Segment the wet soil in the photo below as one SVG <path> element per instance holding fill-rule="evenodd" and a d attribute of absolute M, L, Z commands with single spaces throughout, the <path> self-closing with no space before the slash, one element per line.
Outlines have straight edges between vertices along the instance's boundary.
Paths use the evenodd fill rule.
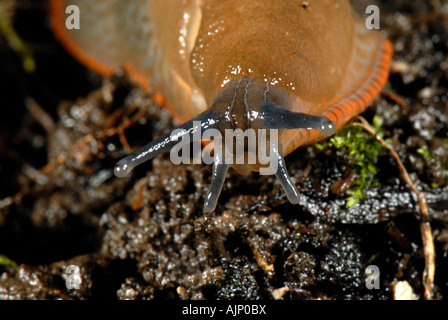
<path fill-rule="evenodd" d="M 74 61 L 57 42 L 48 26 L 46 1 L 12 1 L 11 18 L 15 29 L 32 53 L 36 66 L 33 72 L 23 70 L 23 55 L 12 49 L 5 36 L 0 36 L 0 202 L 0 299 L 304 299 L 394 299 L 393 284 L 405 280 L 418 298 L 423 299 L 422 275 L 425 264 L 416 198 L 401 179 L 396 164 L 387 152 L 380 156 L 377 166 L 379 185 L 367 188 L 365 199 L 347 209 L 345 183 L 354 169 L 332 151 L 318 151 L 314 146 L 299 149 L 286 158 L 287 166 L 303 198 L 298 205 L 290 204 L 275 178 L 251 174 L 245 177 L 229 171 L 216 211 L 205 215 L 202 208 L 211 177 L 211 168 L 204 165 L 173 165 L 167 153 L 138 168 L 129 178 L 118 179 L 112 174 L 115 161 L 176 126 L 171 115 L 154 101 L 153 95 L 131 84 L 123 73 L 104 80 Z M 382 93 L 363 115 L 370 122 L 375 114 L 384 118 L 384 131 L 418 187 L 427 198 L 435 246 L 436 264 L 434 298 L 441 299 L 448 297 L 448 31 L 448 1 L 401 1 L 381 1 L 381 28 L 392 42 L 395 49 L 390 80 Z M 380 273 L 378 290 L 366 287 L 366 267 L 376 265 Z M 79 277 L 75 277 L 69 265 L 79 268 Z"/>

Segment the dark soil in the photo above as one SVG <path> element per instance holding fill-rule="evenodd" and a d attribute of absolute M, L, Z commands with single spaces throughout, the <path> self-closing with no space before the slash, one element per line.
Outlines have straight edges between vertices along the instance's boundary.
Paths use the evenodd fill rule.
<path fill-rule="evenodd" d="M 48 25 L 46 1 L 16 0 L 9 9 L 13 26 L 34 57 L 36 68 L 32 73 L 24 70 L 22 53 L 12 49 L 5 35 L 0 35 L 0 220 L 0 299 L 295 299 L 393 299 L 393 285 L 398 281 L 407 281 L 418 298 L 423 299 L 422 275 L 425 264 L 416 198 L 401 179 L 396 165 L 389 154 L 381 155 L 377 167 L 380 185 L 366 189 L 366 198 L 348 209 L 342 181 L 354 170 L 333 152 L 321 152 L 312 146 L 297 150 L 286 158 L 288 169 L 302 195 L 301 203 L 291 206 L 276 179 L 255 174 L 244 177 L 230 170 L 215 212 L 203 215 L 202 208 L 211 177 L 211 168 L 204 165 L 172 165 L 167 153 L 137 168 L 129 178 L 117 179 L 112 173 L 115 162 L 130 152 L 126 140 L 133 151 L 176 126 L 170 114 L 152 101 L 152 94 L 130 84 L 125 75 L 102 79 L 73 60 L 55 39 Z M 385 132 L 418 187 L 427 198 L 435 246 L 436 264 L 434 299 L 443 299 L 448 295 L 448 1 L 403 1 L 381 2 L 381 28 L 393 43 L 395 49 L 390 78 L 383 95 L 379 96 L 363 115 L 370 122 L 376 113 L 383 118 Z M 380 273 L 380 289 L 368 289 L 365 282 L 367 265 L 376 265 Z M 80 270 L 80 281 L 66 268 L 72 264 Z M 399 96 L 405 103 L 401 106 L 393 96 Z"/>

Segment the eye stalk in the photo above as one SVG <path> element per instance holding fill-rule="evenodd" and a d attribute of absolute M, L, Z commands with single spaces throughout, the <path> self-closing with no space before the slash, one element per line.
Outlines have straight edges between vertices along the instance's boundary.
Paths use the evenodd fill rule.
<path fill-rule="evenodd" d="M 336 127 L 334 123 L 330 120 L 326 118 L 321 118 L 321 123 L 319 128 L 317 129 L 326 136 L 330 136 L 334 134 L 336 131 Z"/>
<path fill-rule="evenodd" d="M 281 106 L 274 104 L 266 103 L 262 105 L 260 114 L 255 121 L 264 121 L 258 124 L 260 126 L 275 129 L 317 129 L 326 136 L 330 136 L 336 132 L 336 126 L 332 121 L 324 117 L 310 115 L 303 113 L 292 112 Z"/>
<path fill-rule="evenodd" d="M 193 119 L 180 126 L 171 132 L 160 137 L 133 153 L 120 160 L 115 166 L 114 173 L 118 178 L 126 177 L 135 167 L 153 158 L 160 154 L 171 150 L 183 137 L 188 135 L 192 142 L 197 140 L 191 139 L 196 136 L 202 136 L 202 132 L 207 129 L 216 128 L 218 125 L 219 119 L 212 119 L 211 114 L 214 108 L 210 108 Z M 182 133 L 176 135 L 172 134 L 174 131 Z M 200 123 L 200 126 L 197 126 L 196 123 Z"/>

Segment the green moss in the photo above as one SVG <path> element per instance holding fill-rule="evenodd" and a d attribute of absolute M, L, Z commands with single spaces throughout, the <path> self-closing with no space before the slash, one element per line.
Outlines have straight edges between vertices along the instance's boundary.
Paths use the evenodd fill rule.
<path fill-rule="evenodd" d="M 448 162 L 446 161 L 444 162 L 434 155 L 431 151 L 426 148 L 419 148 L 418 150 L 417 148 L 417 153 L 421 155 L 424 159 L 433 164 L 441 168 L 443 168 L 445 185 L 448 185 Z M 436 188 L 440 187 L 438 184 L 433 182 L 431 185 L 432 188 Z M 448 144 L 448 138 L 445 142 Z"/>
<path fill-rule="evenodd" d="M 369 265 L 371 264 L 378 258 L 379 254 L 377 253 L 375 254 L 374 254 L 368 259 L 367 264 Z"/>
<path fill-rule="evenodd" d="M 23 41 L 17 33 L 13 26 L 12 18 L 15 4 L 15 2 L 10 0 L 0 1 L 0 37 L 3 36 L 10 47 L 21 56 L 22 60 L 23 69 L 28 73 L 34 72 L 35 68 L 35 61 L 31 50 L 27 44 Z"/>
<path fill-rule="evenodd" d="M 17 263 L 3 255 L 0 255 L 0 266 L 9 266 L 15 269 L 17 269 L 20 267 L 17 264 Z"/>
<path fill-rule="evenodd" d="M 328 139 L 314 145 L 319 150 L 331 150 L 336 153 L 336 157 L 340 158 L 351 166 L 356 173 L 356 177 L 352 186 L 346 192 L 348 196 L 346 206 L 350 207 L 358 203 L 361 199 L 365 198 L 365 190 L 370 187 L 380 185 L 376 177 L 378 170 L 377 165 L 379 157 L 385 153 L 385 148 L 373 137 L 360 126 L 347 125 L 336 134 Z M 384 138 L 384 131 L 382 127 L 383 123 L 383 119 L 376 115 L 373 119 L 373 126 L 378 136 Z M 387 139 L 386 143 L 391 143 Z"/>

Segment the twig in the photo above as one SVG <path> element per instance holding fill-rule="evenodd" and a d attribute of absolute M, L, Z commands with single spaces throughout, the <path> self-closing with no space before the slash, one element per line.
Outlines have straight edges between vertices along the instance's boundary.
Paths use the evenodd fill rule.
<path fill-rule="evenodd" d="M 387 91 L 382 91 L 381 94 L 382 95 L 391 100 L 404 109 L 408 107 L 407 106 L 404 100 L 404 99 L 397 95 L 391 92 Z"/>
<path fill-rule="evenodd" d="M 130 148 L 124 135 L 124 131 L 139 120 L 146 114 L 147 110 L 145 107 L 140 107 L 134 115 L 130 117 L 124 116 L 124 120 L 116 126 L 111 127 L 107 127 L 95 133 L 89 133 L 78 139 L 75 142 L 71 147 L 75 146 L 76 147 L 81 148 L 85 145 L 90 143 L 94 140 L 102 141 L 109 137 L 118 135 L 125 148 Z M 67 149 L 49 162 L 46 165 L 36 172 L 35 180 L 37 180 L 40 175 L 48 174 L 54 170 L 59 165 L 64 164 L 67 160 L 76 156 L 75 153 L 77 149 Z M 13 203 L 20 203 L 25 196 L 32 190 L 30 187 L 26 186 L 24 188 L 15 194 L 0 200 L 0 210 L 10 207 Z M 33 104 L 29 104 L 33 101 L 27 101 L 29 109 L 31 106 L 30 112 L 39 112 L 42 110 L 33 109 Z"/>
<path fill-rule="evenodd" d="M 51 134 L 55 132 L 56 128 L 56 125 L 49 114 L 32 98 L 31 97 L 27 97 L 26 99 L 25 97 L 25 105 L 27 109 L 30 113 L 34 119 L 36 121 L 43 127 L 47 134 Z"/>
<path fill-rule="evenodd" d="M 365 130 L 377 140 L 383 147 L 387 149 L 398 166 L 402 179 L 417 196 L 418 200 L 418 205 L 420 209 L 420 230 L 422 238 L 423 247 L 425 262 L 425 266 L 423 274 L 424 296 L 426 300 L 431 300 L 433 296 L 433 292 L 435 272 L 435 252 L 432 232 L 426 199 L 422 193 L 418 189 L 413 182 L 398 155 L 391 146 L 384 141 L 381 137 L 377 135 L 375 129 L 362 117 L 360 116 L 356 118 L 361 123 L 353 123 L 353 125 L 362 127 Z"/>

